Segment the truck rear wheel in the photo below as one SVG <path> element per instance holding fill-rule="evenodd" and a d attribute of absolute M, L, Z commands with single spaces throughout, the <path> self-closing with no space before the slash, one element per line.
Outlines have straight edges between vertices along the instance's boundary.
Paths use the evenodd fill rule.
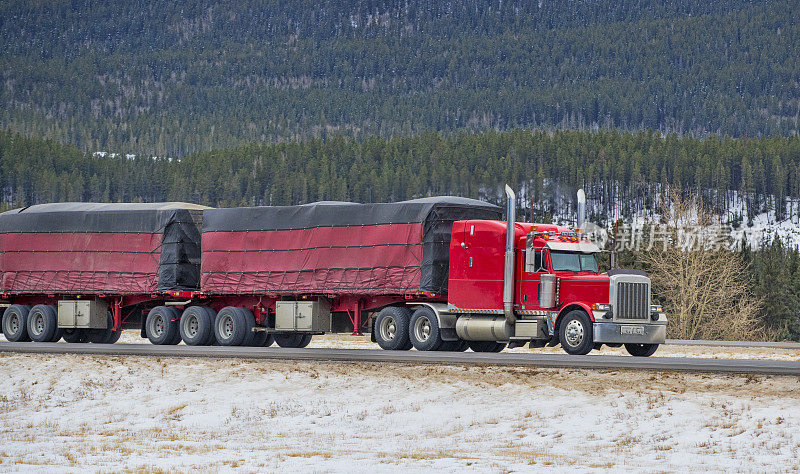
<path fill-rule="evenodd" d="M 409 324 L 411 317 L 411 312 L 408 308 L 389 306 L 381 310 L 375 319 L 373 327 L 375 339 L 379 346 L 385 350 L 405 350 L 410 349 L 409 330 Z"/>
<path fill-rule="evenodd" d="M 433 310 L 427 307 L 419 307 L 413 314 L 410 322 L 409 337 L 415 349 L 419 351 L 431 351 L 438 350 L 444 342 L 441 338 L 437 317 Z"/>
<path fill-rule="evenodd" d="M 214 332 L 216 340 L 223 346 L 249 346 L 253 340 L 254 334 L 252 330 L 255 325 L 255 319 L 252 312 L 244 308 L 230 307 L 222 308 L 217 315 L 214 327 Z"/>
<path fill-rule="evenodd" d="M 469 348 L 468 341 L 462 340 L 460 339 L 455 341 L 443 341 L 441 345 L 438 350 L 440 351 L 444 351 L 461 352 L 465 351 Z"/>
<path fill-rule="evenodd" d="M 27 305 L 19 305 L 15 304 L 8 307 L 3 316 L 3 333 L 7 340 L 11 342 L 27 342 L 31 340 L 29 336 L 27 326 L 28 316 L 31 308 Z"/>
<path fill-rule="evenodd" d="M 56 308 L 49 305 L 35 305 L 30 311 L 28 315 L 27 326 L 28 335 L 34 342 L 52 342 L 57 334 L 59 340 L 63 331 L 59 331 L 57 325 Z"/>
<path fill-rule="evenodd" d="M 174 344 L 175 337 L 179 337 L 179 331 L 177 321 L 173 320 L 177 318 L 177 312 L 174 308 L 163 306 L 157 306 L 149 311 L 145 323 L 145 330 L 147 337 L 153 345 L 169 345 Z"/>
<path fill-rule="evenodd" d="M 268 333 L 263 345 L 263 347 L 268 347 L 272 346 L 275 342 L 274 334 Z"/>
<path fill-rule="evenodd" d="M 214 332 L 214 319 L 209 308 L 198 306 L 192 306 L 185 309 L 179 322 L 179 330 L 181 338 L 185 344 L 193 346 L 199 346 L 210 345 L 215 337 Z"/>
<path fill-rule="evenodd" d="M 625 347 L 629 354 L 636 357 L 648 357 L 654 354 L 658 348 L 658 344 L 625 344 Z"/>
<path fill-rule="evenodd" d="M 580 310 L 573 310 L 566 314 L 559 327 L 559 339 L 565 352 L 572 355 L 583 355 L 587 354 L 593 349 L 594 345 L 592 329 L 592 324 L 585 312 Z"/>
<path fill-rule="evenodd" d="M 468 347 L 474 352 L 491 352 L 495 353 L 500 352 L 505 349 L 507 344 L 505 343 L 494 341 L 468 341 Z"/>

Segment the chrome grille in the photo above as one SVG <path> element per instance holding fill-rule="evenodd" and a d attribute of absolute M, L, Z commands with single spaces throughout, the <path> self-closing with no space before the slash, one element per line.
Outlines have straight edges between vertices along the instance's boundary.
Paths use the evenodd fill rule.
<path fill-rule="evenodd" d="M 616 295 L 617 303 L 614 309 L 616 319 L 647 319 L 649 312 L 649 283 L 619 282 L 617 284 Z"/>

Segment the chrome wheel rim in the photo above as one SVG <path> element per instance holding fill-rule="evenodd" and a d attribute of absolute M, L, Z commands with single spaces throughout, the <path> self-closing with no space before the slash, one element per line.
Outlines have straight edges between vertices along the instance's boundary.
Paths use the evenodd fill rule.
<path fill-rule="evenodd" d="M 425 317 L 421 317 L 416 320 L 414 327 L 414 331 L 415 337 L 418 341 L 423 342 L 427 341 L 430 336 L 432 330 L 432 326 L 429 320 Z"/>
<path fill-rule="evenodd" d="M 234 332 L 234 325 L 232 317 L 228 315 L 223 315 L 220 319 L 218 327 L 219 332 L 223 339 L 227 339 L 231 338 Z"/>
<path fill-rule="evenodd" d="M 14 334 L 18 332 L 20 326 L 19 317 L 15 314 L 13 314 L 8 317 L 8 321 L 7 325 L 10 330 L 10 332 Z"/>
<path fill-rule="evenodd" d="M 44 319 L 41 313 L 38 312 L 34 314 L 32 323 L 31 328 L 33 335 L 39 336 L 44 330 Z"/>
<path fill-rule="evenodd" d="M 151 334 L 155 337 L 160 337 L 164 332 L 164 318 L 160 315 L 155 315 L 151 321 L 150 326 L 150 330 Z"/>
<path fill-rule="evenodd" d="M 397 325 L 395 319 L 392 317 L 385 317 L 381 322 L 379 327 L 379 331 L 381 338 L 385 341 L 390 341 L 394 339 L 396 335 Z"/>
<path fill-rule="evenodd" d="M 566 341 L 571 347 L 575 347 L 579 346 L 582 342 L 584 338 L 584 329 L 582 324 L 577 320 L 571 320 L 567 325 L 565 329 L 565 335 Z"/>
<path fill-rule="evenodd" d="M 184 328 L 185 332 L 188 336 L 192 338 L 196 337 L 199 329 L 199 325 L 198 320 L 196 316 L 188 316 Z"/>

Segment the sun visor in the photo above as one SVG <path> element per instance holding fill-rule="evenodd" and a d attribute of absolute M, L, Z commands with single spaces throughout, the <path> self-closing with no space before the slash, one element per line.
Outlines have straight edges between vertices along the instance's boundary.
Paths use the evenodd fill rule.
<path fill-rule="evenodd" d="M 544 247 L 557 251 L 562 251 L 586 253 L 593 253 L 600 252 L 599 247 L 593 243 L 589 242 L 574 242 L 552 241 L 548 241 Z"/>

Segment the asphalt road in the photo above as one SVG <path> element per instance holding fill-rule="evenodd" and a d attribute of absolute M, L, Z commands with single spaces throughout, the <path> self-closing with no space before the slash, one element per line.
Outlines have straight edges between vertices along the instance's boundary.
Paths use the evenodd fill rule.
<path fill-rule="evenodd" d="M 465 365 L 521 366 L 547 368 L 573 368 L 607 370 L 612 369 L 701 372 L 741 374 L 786 375 L 800 376 L 800 362 L 791 361 L 657 357 L 641 358 L 626 356 L 572 356 L 564 354 L 444 352 L 388 351 L 369 349 L 303 349 L 203 346 L 158 346 L 147 344 L 106 344 L 24 343 L 0 342 L 0 352 L 63 354 L 118 355 L 129 356 L 232 358 L 296 361 L 325 361 Z"/>

